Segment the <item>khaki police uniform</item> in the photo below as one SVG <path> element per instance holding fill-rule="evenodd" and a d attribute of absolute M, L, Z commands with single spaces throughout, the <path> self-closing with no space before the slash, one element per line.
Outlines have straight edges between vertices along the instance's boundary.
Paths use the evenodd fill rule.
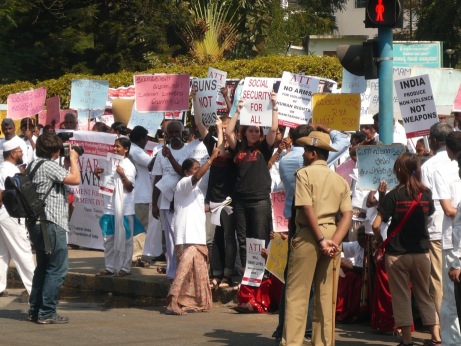
<path fill-rule="evenodd" d="M 304 336 L 311 285 L 314 285 L 314 293 L 313 336 L 312 341 L 314 345 L 325 345 L 330 346 L 334 344 L 333 334 L 335 326 L 335 305 L 340 263 L 340 255 L 338 254 L 333 258 L 322 254 L 319 247 L 309 227 L 309 223 L 302 210 L 297 209 L 296 216 L 296 233 L 292 240 L 289 261 L 286 288 L 286 314 L 284 326 L 284 340 L 287 345 L 302 345 Z M 349 186 L 343 178 L 329 168 L 324 160 L 317 160 L 308 166 L 297 170 L 296 177 L 295 206 L 300 207 L 307 205 L 313 206 L 323 236 L 327 239 L 331 239 L 336 231 L 335 217 L 338 212 L 352 211 Z M 333 261 L 336 261 L 336 272 L 333 271 Z"/>

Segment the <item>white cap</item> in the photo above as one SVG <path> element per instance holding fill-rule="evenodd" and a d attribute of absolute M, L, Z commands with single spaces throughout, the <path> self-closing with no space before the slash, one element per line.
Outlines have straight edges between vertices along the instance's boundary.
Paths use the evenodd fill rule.
<path fill-rule="evenodd" d="M 19 147 L 20 147 L 21 143 L 22 140 L 17 136 L 14 136 L 13 138 L 4 142 L 3 147 L 3 151 L 5 152 L 13 150 Z"/>

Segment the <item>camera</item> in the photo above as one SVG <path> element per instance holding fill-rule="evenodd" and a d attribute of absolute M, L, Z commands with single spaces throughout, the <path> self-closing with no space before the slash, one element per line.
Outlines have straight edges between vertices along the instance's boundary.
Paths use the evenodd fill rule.
<path fill-rule="evenodd" d="M 56 135 L 63 141 L 63 145 L 60 149 L 60 156 L 64 157 L 65 158 L 69 158 L 70 156 L 70 144 L 65 142 L 67 142 L 72 136 L 73 138 L 73 132 L 61 132 Z M 76 145 L 72 145 L 72 149 L 75 150 L 81 157 L 84 153 L 84 151 L 83 147 Z"/>

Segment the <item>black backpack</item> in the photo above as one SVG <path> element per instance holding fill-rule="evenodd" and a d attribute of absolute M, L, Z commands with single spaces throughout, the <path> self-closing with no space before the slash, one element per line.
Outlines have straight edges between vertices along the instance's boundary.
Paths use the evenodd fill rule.
<path fill-rule="evenodd" d="M 37 193 L 35 185 L 32 180 L 38 168 L 46 161 L 44 160 L 37 163 L 32 171 L 30 171 L 31 164 L 29 165 L 24 173 L 16 173 L 14 176 L 5 178 L 5 188 L 2 195 L 3 204 L 11 217 L 16 218 L 26 218 L 28 221 L 39 220 L 40 216 L 44 216 L 45 203 L 44 201 L 52 189 L 50 188 L 47 192 L 44 199 L 40 200 Z"/>

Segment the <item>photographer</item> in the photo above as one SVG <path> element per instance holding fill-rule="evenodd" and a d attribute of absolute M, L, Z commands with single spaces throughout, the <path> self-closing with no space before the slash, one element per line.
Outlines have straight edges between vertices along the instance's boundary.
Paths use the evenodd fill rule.
<path fill-rule="evenodd" d="M 34 274 L 29 302 L 30 306 L 28 320 L 42 324 L 59 324 L 68 323 L 69 318 L 59 316 L 56 312 L 57 298 L 68 269 L 68 258 L 66 233 L 68 229 L 68 217 L 67 190 L 64 185 L 80 185 L 80 173 L 78 165 L 79 154 L 74 150 L 70 150 L 69 158 L 65 160 L 65 165 L 70 167 L 69 171 L 58 164 L 55 160 L 59 157 L 62 144 L 62 140 L 54 134 L 46 133 L 37 138 L 36 149 L 37 160 L 31 163 L 32 169 L 38 162 L 46 160 L 39 168 L 33 178 L 39 198 L 46 201 L 45 214 L 46 230 L 43 234 L 40 222 L 29 224 L 28 228 L 31 240 L 35 247 L 37 267 Z M 46 255 L 44 237 L 49 237 L 52 253 Z M 44 199 L 49 190 L 49 195 Z"/>

